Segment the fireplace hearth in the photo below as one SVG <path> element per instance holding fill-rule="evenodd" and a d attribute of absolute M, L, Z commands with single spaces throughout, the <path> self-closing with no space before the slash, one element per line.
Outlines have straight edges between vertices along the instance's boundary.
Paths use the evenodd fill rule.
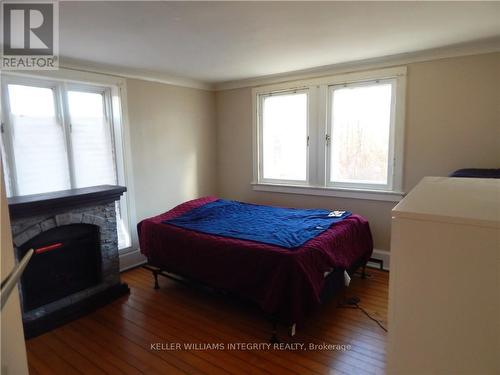
<path fill-rule="evenodd" d="M 20 293 L 25 334 L 27 338 L 33 337 L 74 319 L 129 292 L 128 286 L 120 282 L 115 203 L 126 190 L 125 187 L 104 185 L 95 187 L 63 191 L 45 194 L 9 198 L 9 206 L 15 251 L 18 261 L 29 249 L 34 248 L 34 254 L 20 281 Z"/>

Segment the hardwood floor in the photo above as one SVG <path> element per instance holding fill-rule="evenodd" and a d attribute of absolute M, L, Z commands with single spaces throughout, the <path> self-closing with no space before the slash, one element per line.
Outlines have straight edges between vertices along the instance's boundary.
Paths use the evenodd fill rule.
<path fill-rule="evenodd" d="M 161 290 L 154 290 L 152 275 L 146 270 L 138 268 L 122 273 L 122 278 L 131 288 L 132 293 L 82 318 L 43 335 L 27 341 L 29 370 L 32 375 L 59 374 L 248 374 L 355 374 L 384 373 L 385 365 L 386 333 L 358 309 L 339 308 L 335 301 L 330 302 L 309 318 L 304 328 L 298 330 L 296 337 L 288 337 L 284 328 L 280 329 L 280 338 L 283 343 L 302 343 L 307 350 L 228 350 L 228 343 L 269 343 L 270 325 L 263 314 L 254 308 L 237 303 L 222 296 L 160 277 Z M 344 297 L 357 296 L 361 299 L 360 305 L 386 326 L 388 290 L 388 273 L 368 268 L 370 277 L 364 280 L 355 276 Z M 167 350 L 169 344 L 225 344 L 225 350 Z M 309 350 L 310 343 L 350 345 L 349 350 Z M 156 344 L 160 346 L 155 351 L 151 346 Z"/>

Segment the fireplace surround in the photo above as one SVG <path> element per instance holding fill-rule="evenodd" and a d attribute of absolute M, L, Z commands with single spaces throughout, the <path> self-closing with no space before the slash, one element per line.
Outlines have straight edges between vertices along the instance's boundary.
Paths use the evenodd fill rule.
<path fill-rule="evenodd" d="M 68 190 L 44 194 L 8 198 L 15 255 L 19 261 L 27 250 L 34 248 L 35 252 L 20 281 L 20 294 L 25 334 L 27 338 L 36 336 L 78 317 L 112 300 L 129 292 L 128 286 L 120 281 L 115 203 L 126 190 L 125 186 L 104 185 L 94 187 Z"/>

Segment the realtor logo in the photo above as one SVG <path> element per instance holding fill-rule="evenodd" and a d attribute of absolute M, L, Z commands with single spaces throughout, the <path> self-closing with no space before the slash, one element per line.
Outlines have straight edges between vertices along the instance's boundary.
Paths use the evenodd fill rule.
<path fill-rule="evenodd" d="M 45 70 L 58 68 L 58 3 L 45 1 L 35 2 L 2 2 L 2 18 L 3 24 L 2 31 L 3 51 L 1 67 L 6 70 Z"/>

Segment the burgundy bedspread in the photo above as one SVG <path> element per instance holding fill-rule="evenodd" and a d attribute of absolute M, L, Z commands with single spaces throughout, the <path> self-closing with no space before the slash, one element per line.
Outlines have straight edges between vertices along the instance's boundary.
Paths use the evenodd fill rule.
<path fill-rule="evenodd" d="M 184 203 L 161 215 L 143 220 L 138 225 L 138 229 L 141 252 L 147 257 L 150 264 L 170 272 L 189 277 L 215 287 L 231 291 L 254 301 L 267 313 L 276 314 L 282 319 L 300 324 L 308 313 L 320 304 L 320 293 L 324 283 L 324 273 L 334 268 L 349 269 L 367 260 L 371 255 L 373 247 L 371 234 L 367 220 L 358 215 L 354 215 L 334 225 L 326 231 L 294 251 L 271 245 L 244 240 L 229 238 L 192 231 L 162 223 L 162 221 L 176 217 L 192 209 L 217 199 L 213 197 L 204 197 Z"/>

